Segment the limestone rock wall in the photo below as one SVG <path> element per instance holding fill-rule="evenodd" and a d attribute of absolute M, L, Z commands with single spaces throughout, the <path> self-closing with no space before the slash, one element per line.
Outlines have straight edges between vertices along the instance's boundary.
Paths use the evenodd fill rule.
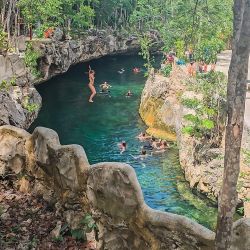
<path fill-rule="evenodd" d="M 0 149 L 1 175 L 4 176 L 9 170 L 23 177 L 27 176 L 28 187 L 26 190 L 43 196 L 45 200 L 57 199 L 63 203 L 64 211 L 67 221 L 73 225 L 84 211 L 92 214 L 99 228 L 99 236 L 98 249 L 125 249 L 137 250 L 146 249 L 213 249 L 214 233 L 195 222 L 182 216 L 153 210 L 145 204 L 142 192 L 135 173 L 132 167 L 126 164 L 118 163 L 101 163 L 91 166 L 89 164 L 83 148 L 77 145 L 61 146 L 57 134 L 52 130 L 44 128 L 36 128 L 32 135 L 21 129 L 11 126 L 1 126 L 0 131 Z M 80 210 L 75 208 L 81 206 Z"/>
<path fill-rule="evenodd" d="M 179 149 L 179 159 L 185 175 L 185 179 L 190 183 L 190 187 L 196 189 L 202 193 L 213 199 L 217 199 L 220 189 L 223 176 L 223 158 L 224 152 L 223 145 L 219 148 L 214 148 L 209 145 L 195 139 L 182 133 L 182 129 L 186 124 L 184 116 L 194 111 L 185 107 L 181 103 L 181 98 L 202 98 L 193 92 L 187 90 L 185 82 L 193 80 L 189 78 L 184 67 L 175 66 L 169 78 L 163 76 L 158 74 L 151 74 L 147 81 L 142 94 L 140 108 L 140 114 L 142 118 L 149 127 L 147 132 L 157 137 L 164 138 L 171 140 L 176 138 Z M 242 166 L 239 182 L 239 195 L 242 200 L 249 196 L 249 180 L 250 172 L 249 168 Z"/>
<path fill-rule="evenodd" d="M 50 201 L 54 199 L 58 208 L 61 203 L 60 213 L 63 213 L 70 226 L 74 229 L 82 216 L 86 212 L 91 213 L 98 226 L 99 232 L 99 240 L 97 244 L 97 249 L 120 250 L 165 250 L 178 249 L 182 250 L 203 249 L 210 250 L 214 249 L 214 233 L 186 217 L 164 212 L 157 211 L 150 208 L 144 202 L 143 195 L 134 170 L 131 166 L 121 163 L 101 163 L 90 166 L 83 148 L 77 145 L 62 146 L 55 131 L 43 127 L 36 128 L 32 135 L 21 129 L 11 126 L 0 126 L 0 158 L 1 176 L 11 172 L 19 175 L 23 182 L 25 178 L 25 191 L 41 195 L 45 199 Z M 249 246 L 250 219 L 241 219 L 235 223 L 233 237 L 233 250 L 247 250 Z"/>

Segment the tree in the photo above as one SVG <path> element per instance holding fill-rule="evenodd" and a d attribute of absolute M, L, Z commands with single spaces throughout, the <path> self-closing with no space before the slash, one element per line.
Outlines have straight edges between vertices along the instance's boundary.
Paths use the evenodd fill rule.
<path fill-rule="evenodd" d="M 237 193 L 236 188 L 240 167 L 240 153 L 244 119 L 246 93 L 247 85 L 248 65 L 250 49 L 250 0 L 235 0 L 234 7 L 234 32 L 232 56 L 229 70 L 227 94 L 228 102 L 228 121 L 226 129 L 226 136 L 225 153 L 223 182 L 219 200 L 219 210 L 217 223 L 216 240 L 216 250 L 225 250 L 230 248 L 231 242 L 230 243 L 232 231 L 233 217 L 237 203 Z"/>

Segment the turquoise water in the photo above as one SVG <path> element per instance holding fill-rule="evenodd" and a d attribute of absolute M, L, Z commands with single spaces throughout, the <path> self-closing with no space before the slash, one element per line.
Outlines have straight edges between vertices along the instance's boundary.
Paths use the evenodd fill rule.
<path fill-rule="evenodd" d="M 195 220 L 208 227 L 213 228 L 216 218 L 216 211 L 207 200 L 200 199 L 191 193 L 180 169 L 178 161 L 178 150 L 173 148 L 164 153 L 156 156 L 148 157 L 144 161 L 134 159 L 131 155 L 138 156 L 142 143 L 135 138 L 140 132 L 145 130 L 145 126 L 141 120 L 138 113 L 141 92 L 145 83 L 145 78 L 143 73 L 136 74 L 132 73 L 132 68 L 136 66 L 142 68 L 143 62 L 138 56 L 114 56 L 112 57 L 107 57 L 90 62 L 91 67 L 96 71 L 96 87 L 104 81 L 112 85 L 110 96 L 99 94 L 94 98 L 94 103 L 89 103 L 88 98 L 89 94 L 87 72 L 89 63 L 81 64 L 74 66 L 65 74 L 54 78 L 47 82 L 36 87 L 43 98 L 43 106 L 37 120 L 35 121 L 30 130 L 37 126 L 44 126 L 56 130 L 60 138 L 61 144 L 79 144 L 83 146 L 91 164 L 104 161 L 110 161 L 125 162 L 133 166 L 137 174 L 138 179 L 141 185 L 146 203 L 151 207 L 159 210 L 171 212 L 187 216 Z M 123 140 L 127 141 L 128 146 L 127 151 L 122 155 L 116 145 Z M 131 97 L 126 99 L 125 94 L 129 89 L 135 94 Z M 120 68 L 126 68 L 123 74 L 116 73 Z"/>

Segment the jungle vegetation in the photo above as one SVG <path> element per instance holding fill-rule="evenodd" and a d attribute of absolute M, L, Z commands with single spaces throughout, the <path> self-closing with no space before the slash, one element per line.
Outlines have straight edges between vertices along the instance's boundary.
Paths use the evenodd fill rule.
<path fill-rule="evenodd" d="M 139 33 L 142 35 L 148 31 L 153 30 L 158 30 L 163 38 L 164 44 L 164 48 L 168 50 L 173 47 L 177 48 L 180 57 L 184 52 L 184 48 L 190 47 L 219 46 L 222 48 L 229 47 L 232 35 L 232 10 L 233 0 L 227 0 L 223 1 L 217 0 L 112 0 L 11 0 L 1 0 L 0 3 L 1 14 L 0 19 L 0 46 L 4 45 L 2 40 L 3 32 L 6 32 L 10 41 L 20 34 L 27 35 L 33 30 L 34 36 L 43 37 L 45 31 L 49 28 L 54 28 L 59 27 L 67 34 L 80 34 L 89 29 L 108 29 L 126 34 Z"/>

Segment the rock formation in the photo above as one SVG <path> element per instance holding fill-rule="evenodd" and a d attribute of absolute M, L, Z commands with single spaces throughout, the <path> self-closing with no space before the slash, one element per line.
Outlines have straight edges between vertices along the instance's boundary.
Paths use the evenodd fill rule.
<path fill-rule="evenodd" d="M 55 76 L 66 72 L 73 65 L 82 62 L 89 61 L 107 55 L 136 53 L 140 50 L 140 46 L 138 37 L 133 35 L 125 36 L 115 35 L 106 31 L 98 31 L 92 30 L 87 33 L 81 38 L 75 40 L 71 39 L 67 40 L 56 39 L 35 39 L 31 42 L 35 51 L 39 52 L 38 65 L 38 70 L 41 76 L 36 79 L 31 73 L 29 68 L 26 67 L 24 59 L 25 45 L 24 38 L 20 37 L 18 44 L 20 54 L 9 54 L 6 56 L 0 55 L 0 111 L 3 114 L 0 118 L 0 125 L 9 124 L 17 126 L 21 128 L 28 128 L 37 116 L 39 109 L 33 111 L 29 111 L 22 105 L 27 97 L 31 104 L 35 104 L 39 107 L 41 106 L 41 98 L 38 92 L 34 89 L 34 85 L 45 81 Z M 157 32 L 151 32 L 149 35 L 154 43 L 153 49 L 159 48 L 161 41 Z M 7 89 L 1 85 L 5 85 L 5 80 L 9 86 L 11 81 L 16 87 L 14 93 L 20 92 L 17 97 L 12 91 L 2 91 Z"/>
<path fill-rule="evenodd" d="M 140 109 L 140 114 L 142 118 L 149 127 L 148 132 L 157 137 L 161 137 L 172 141 L 176 138 L 179 150 L 179 157 L 181 166 L 184 170 L 185 178 L 190 184 L 190 187 L 197 189 L 212 199 L 217 199 L 222 181 L 223 169 L 223 152 L 224 154 L 223 143 L 219 148 L 200 142 L 194 138 L 182 132 L 182 128 L 186 125 L 185 115 L 195 112 L 181 104 L 181 97 L 198 99 L 202 97 L 193 92 L 188 90 L 185 83 L 191 80 L 184 68 L 176 66 L 169 78 L 163 76 L 158 74 L 151 74 L 147 81 L 142 94 Z M 242 173 L 239 180 L 240 199 L 243 199 L 249 195 L 250 186 L 249 185 L 249 170 L 242 165 Z"/>
<path fill-rule="evenodd" d="M 145 250 L 170 249 L 213 249 L 214 239 L 214 233 L 195 222 L 182 216 L 154 210 L 148 207 L 144 202 L 143 195 L 134 170 L 131 166 L 121 163 L 101 163 L 90 166 L 83 148 L 77 145 L 61 146 L 57 135 L 53 130 L 40 127 L 35 129 L 32 135 L 21 129 L 11 126 L 0 126 L 0 148 L 1 176 L 11 173 L 18 174 L 23 178 L 27 177 L 24 190 L 41 195 L 46 200 L 56 199 L 57 203 L 56 207 L 60 208 L 69 224 L 74 229 L 85 212 L 91 213 L 99 228 L 99 240 L 97 244 L 97 249 L 125 249 Z M 249 242 L 248 235 L 250 228 L 250 220 L 240 220 L 234 226 L 234 249 L 247 249 Z"/>

